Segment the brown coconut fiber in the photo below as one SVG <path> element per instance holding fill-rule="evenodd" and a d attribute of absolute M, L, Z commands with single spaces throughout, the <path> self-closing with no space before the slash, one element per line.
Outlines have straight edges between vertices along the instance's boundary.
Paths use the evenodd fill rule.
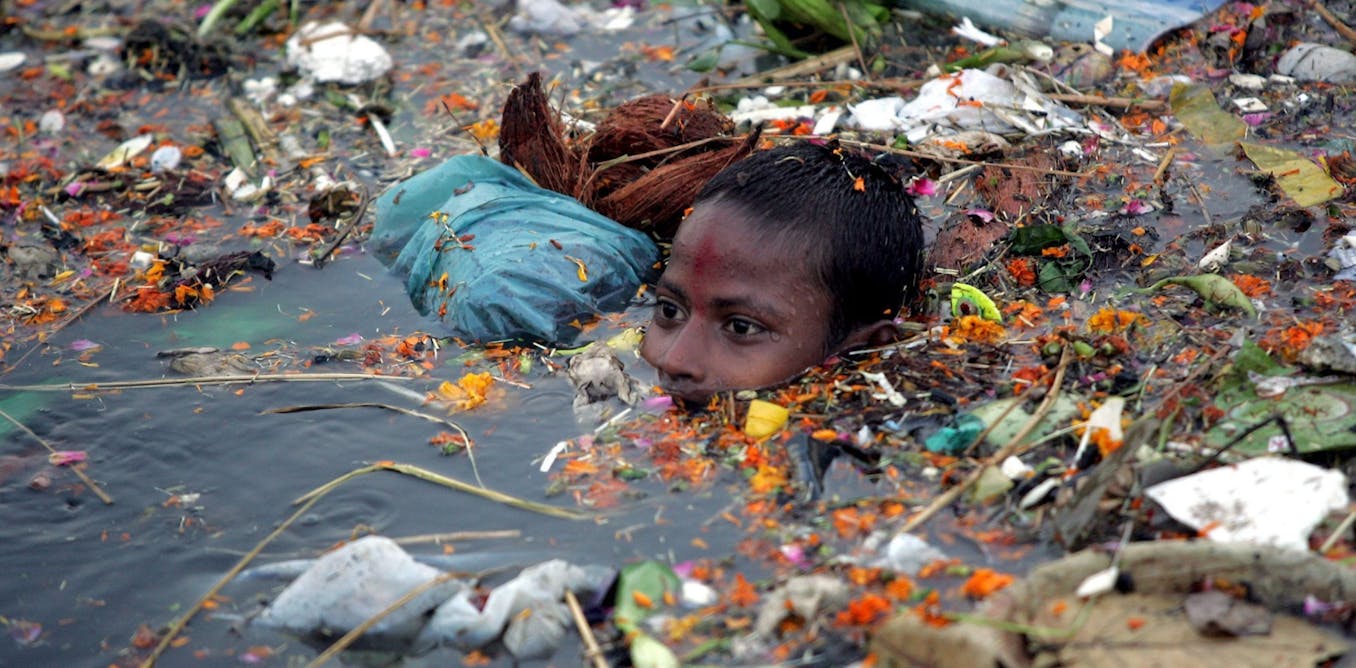
<path fill-rule="evenodd" d="M 609 113 L 593 133 L 570 142 L 558 115 L 551 108 L 538 73 L 533 73 L 510 93 L 503 109 L 500 139 L 500 161 L 520 169 L 542 187 L 570 196 L 625 225 L 650 232 L 662 239 L 671 238 L 685 210 L 691 206 L 698 192 L 714 174 L 753 150 L 757 133 L 744 138 L 733 136 L 734 124 L 708 102 L 677 101 L 667 95 L 649 95 L 623 103 Z"/>

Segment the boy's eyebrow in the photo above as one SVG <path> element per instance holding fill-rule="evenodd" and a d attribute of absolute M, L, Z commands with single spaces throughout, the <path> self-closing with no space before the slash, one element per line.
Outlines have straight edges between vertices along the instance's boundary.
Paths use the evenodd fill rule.
<path fill-rule="evenodd" d="M 724 310 L 737 309 L 749 311 L 776 319 L 784 319 L 787 315 L 771 303 L 749 296 L 740 296 L 738 297 L 721 297 L 713 298 L 710 305 L 717 310 Z M 690 304 L 691 300 L 689 296 L 682 288 L 671 282 L 666 281 L 661 277 L 657 284 L 658 288 L 672 293 L 683 302 Z"/>
<path fill-rule="evenodd" d="M 664 276 L 661 276 L 656 285 L 656 289 L 661 289 L 675 294 L 680 299 L 685 302 L 690 301 L 687 293 L 671 281 L 666 281 Z"/>
<path fill-rule="evenodd" d="M 712 306 L 718 310 L 729 310 L 733 309 L 744 310 L 773 319 L 780 320 L 785 319 L 785 314 L 771 303 L 752 297 L 741 297 L 730 298 L 716 298 L 712 300 Z"/>

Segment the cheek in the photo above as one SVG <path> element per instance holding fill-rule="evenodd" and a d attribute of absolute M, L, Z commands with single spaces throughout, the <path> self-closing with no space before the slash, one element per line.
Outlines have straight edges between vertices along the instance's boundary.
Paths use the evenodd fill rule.
<path fill-rule="evenodd" d="M 641 342 L 639 353 L 643 360 L 652 366 L 656 366 L 656 355 L 667 335 L 666 331 L 658 328 L 651 324 L 647 330 Z"/>

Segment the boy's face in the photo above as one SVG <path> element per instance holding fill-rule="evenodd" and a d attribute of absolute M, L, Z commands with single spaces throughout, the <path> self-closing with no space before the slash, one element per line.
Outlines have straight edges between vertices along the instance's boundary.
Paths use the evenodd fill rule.
<path fill-rule="evenodd" d="M 753 389 L 783 382 L 824 360 L 831 310 L 830 297 L 813 274 L 812 260 L 794 244 L 771 242 L 758 231 L 739 207 L 715 201 L 699 204 L 682 224 L 674 240 L 670 260 L 657 285 L 657 306 L 640 351 L 643 358 L 659 370 L 660 383 L 668 393 L 692 402 L 703 402 L 714 393 L 726 390 Z"/>

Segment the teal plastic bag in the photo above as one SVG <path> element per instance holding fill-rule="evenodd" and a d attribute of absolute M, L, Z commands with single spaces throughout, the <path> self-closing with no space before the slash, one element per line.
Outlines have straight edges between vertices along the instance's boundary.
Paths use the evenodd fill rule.
<path fill-rule="evenodd" d="M 570 322 L 624 306 L 652 271 L 659 249 L 645 234 L 625 227 L 560 194 L 537 187 L 517 170 L 484 156 L 458 156 L 390 188 L 377 200 L 376 221 L 371 239 L 380 258 L 405 277 L 408 295 L 421 314 L 436 314 L 452 335 L 479 342 L 521 339 L 568 344 L 579 332 Z"/>

